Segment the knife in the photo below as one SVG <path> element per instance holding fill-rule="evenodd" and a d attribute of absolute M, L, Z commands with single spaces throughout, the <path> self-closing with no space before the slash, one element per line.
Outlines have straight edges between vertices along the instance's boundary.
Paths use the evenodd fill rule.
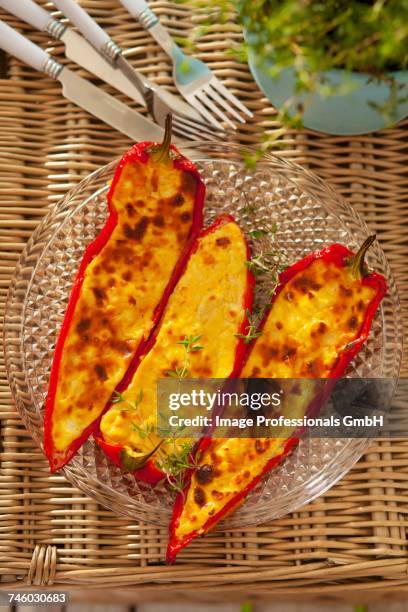
<path fill-rule="evenodd" d="M 4 22 L 0 21 L 0 48 L 37 70 L 46 74 L 62 84 L 63 95 L 68 99 L 96 117 L 136 141 L 162 141 L 164 132 L 161 127 L 145 118 L 141 114 L 127 106 L 55 60 L 47 53 Z"/>
<path fill-rule="evenodd" d="M 46 32 L 54 38 L 63 42 L 65 46 L 65 56 L 71 60 L 113 87 L 138 103 L 144 106 L 144 101 L 139 91 L 119 70 L 115 70 L 107 60 L 92 47 L 82 36 L 53 17 L 44 9 L 31 0 L 0 0 L 0 7 L 33 26 L 37 30 Z"/>
<path fill-rule="evenodd" d="M 63 23 L 54 18 L 46 11 L 31 0 L 0 0 L 0 6 L 39 30 L 48 32 L 51 36 L 65 43 L 65 55 L 72 60 L 142 105 L 147 105 L 148 109 L 152 114 L 155 122 L 164 127 L 166 114 L 173 113 L 173 133 L 183 139 L 190 139 L 205 138 L 219 140 L 223 140 L 225 136 L 222 132 L 216 133 L 212 127 L 204 123 L 202 117 L 193 107 L 186 103 L 179 97 L 154 84 L 143 76 L 138 75 L 140 90 L 123 74 L 119 68 L 108 61 L 88 42 L 81 35 L 69 28 Z M 100 27 L 87 15 L 93 28 Z M 135 72 L 130 64 L 126 63 L 128 70 Z"/>
<path fill-rule="evenodd" d="M 210 126 L 204 122 L 203 118 L 194 107 L 183 101 L 179 96 L 175 96 L 156 84 L 149 81 L 142 75 L 136 71 L 126 58 L 122 49 L 75 0 L 52 0 L 55 5 L 78 29 L 91 46 L 108 62 L 112 70 L 120 73 L 123 79 L 127 80 L 131 87 L 136 88 L 150 111 L 148 100 L 153 96 L 157 95 L 166 105 L 174 117 L 174 127 L 178 116 L 186 118 L 202 125 L 204 129 Z M 76 56 L 76 60 L 80 65 L 82 60 Z M 160 122 L 159 117 L 154 116 L 155 120 Z"/>
<path fill-rule="evenodd" d="M 96 76 L 101 80 L 109 84 L 144 107 L 145 103 L 140 92 L 119 69 L 114 67 L 84 38 L 65 24 L 53 17 L 44 9 L 31 0 L 0 0 L 0 7 L 39 30 L 46 32 L 56 39 L 64 43 L 66 57 Z M 179 97 L 161 88 L 161 94 L 164 100 L 173 105 L 177 104 L 180 113 L 202 122 L 202 117 L 193 107 L 186 103 Z M 150 87 L 156 86 L 148 79 L 143 77 L 144 83 Z"/>

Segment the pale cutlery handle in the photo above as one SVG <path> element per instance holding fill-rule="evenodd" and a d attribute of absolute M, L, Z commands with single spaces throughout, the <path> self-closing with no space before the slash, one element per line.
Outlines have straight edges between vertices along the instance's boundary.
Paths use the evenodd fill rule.
<path fill-rule="evenodd" d="M 39 31 L 50 31 L 50 33 L 58 29 L 62 30 L 59 36 L 65 28 L 65 26 L 56 20 L 45 10 L 31 0 L 0 0 L 0 7 L 22 20 L 31 25 Z"/>
<path fill-rule="evenodd" d="M 50 57 L 45 51 L 5 23 L 0 20 L 0 48 L 7 52 L 38 71 L 44 72 L 56 80 L 63 67 L 63 66 Z"/>
<path fill-rule="evenodd" d="M 144 0 L 120 0 L 123 5 L 133 17 L 135 17 L 146 30 L 148 30 L 155 39 L 169 56 L 173 57 L 174 50 L 179 48 L 173 40 L 165 28 L 160 23 L 158 18 L 148 6 Z"/>
<path fill-rule="evenodd" d="M 73 0 L 53 0 L 53 2 L 60 11 L 70 20 L 72 24 L 76 25 L 82 34 L 94 48 L 113 61 L 121 50 L 113 42 L 109 36 L 90 16 L 86 11 Z"/>
<path fill-rule="evenodd" d="M 150 21 L 153 23 L 158 21 L 157 16 L 153 13 L 144 0 L 121 0 L 122 4 L 128 11 L 132 16 L 139 20 L 140 16 L 145 13 L 146 15 L 146 24 L 147 25 L 143 24 L 146 29 L 149 27 L 148 22 L 148 16 L 150 16 Z"/>

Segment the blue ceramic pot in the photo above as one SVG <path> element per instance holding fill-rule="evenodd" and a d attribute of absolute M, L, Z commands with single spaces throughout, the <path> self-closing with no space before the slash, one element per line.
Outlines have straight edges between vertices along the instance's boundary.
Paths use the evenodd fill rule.
<path fill-rule="evenodd" d="M 379 108 L 389 100 L 390 92 L 390 87 L 386 82 L 377 80 L 362 73 L 351 73 L 338 69 L 334 69 L 324 73 L 327 83 L 336 87 L 343 85 L 346 92 L 342 95 L 323 96 L 318 93 L 310 94 L 295 94 L 295 78 L 293 69 L 284 69 L 278 77 L 272 77 L 270 71 L 272 61 L 260 59 L 251 45 L 251 36 L 244 32 L 249 48 L 249 66 L 256 82 L 265 95 L 272 103 L 275 108 L 281 109 L 290 98 L 292 103 L 288 106 L 288 114 L 295 115 L 299 104 L 305 105 L 302 119 L 305 127 L 335 135 L 344 135 L 361 134 L 381 129 L 386 127 L 386 118 Z M 392 121 L 396 123 L 408 116 L 407 89 L 398 96 L 406 99 L 399 102 L 393 112 Z M 408 71 L 400 71 L 390 73 L 399 84 L 408 85 Z"/>

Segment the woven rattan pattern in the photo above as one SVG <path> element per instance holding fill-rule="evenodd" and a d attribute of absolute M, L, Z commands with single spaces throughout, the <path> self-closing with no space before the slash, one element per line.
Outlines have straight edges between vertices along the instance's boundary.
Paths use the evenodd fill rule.
<path fill-rule="evenodd" d="M 213 534 L 189 546 L 175 567 L 161 566 L 166 538 L 165 530 L 121 520 L 74 489 L 59 475 L 50 476 L 46 464 L 14 411 L 2 361 L 1 374 L 0 575 L 6 587 L 28 584 L 81 585 L 112 588 L 135 585 L 148 591 L 159 580 L 161 597 L 187 590 L 199 599 L 233 592 L 238 598 L 250 591 L 261 596 L 291 592 L 334 594 L 368 587 L 374 589 L 408 586 L 407 503 L 408 475 L 408 440 L 376 443 L 349 474 L 337 486 L 301 511 L 267 525 Z M 52 204 L 89 172 L 113 159 L 129 146 L 130 141 L 60 97 L 59 85 L 9 58 L 6 75 L 0 81 L 0 224 L 1 238 L 0 285 L 2 310 L 13 269 L 28 236 Z M 304 131 L 281 131 L 273 110 L 255 85 L 247 67 L 234 61 L 228 53 L 233 41 L 242 39 L 239 28 L 232 22 L 213 27 L 198 43 L 197 53 L 254 112 L 254 119 L 242 128 L 238 136 L 242 143 L 258 144 L 266 133 L 278 133 L 277 146 L 280 153 L 314 170 L 347 198 L 378 236 L 398 282 L 406 323 L 408 319 L 408 277 L 406 271 L 408 231 L 407 133 L 403 125 L 383 133 L 352 137 L 335 137 Z M 135 66 L 158 83 L 172 89 L 171 70 L 166 57 L 144 31 L 134 24 L 117 0 L 81 0 L 84 6 L 124 48 L 131 48 L 130 57 Z M 151 4 L 174 35 L 187 37 L 193 20 L 183 7 L 158 0 Z M 1 12 L 6 21 L 61 58 L 61 46 Z M 406 358 L 403 367 L 407 374 L 408 364 Z"/>

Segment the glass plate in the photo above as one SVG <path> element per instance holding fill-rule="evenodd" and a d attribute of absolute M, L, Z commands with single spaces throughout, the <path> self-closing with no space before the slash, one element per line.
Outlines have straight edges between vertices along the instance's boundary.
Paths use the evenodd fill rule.
<path fill-rule="evenodd" d="M 5 349 L 9 381 L 17 407 L 29 431 L 37 443 L 42 447 L 43 410 L 55 342 L 61 324 L 75 274 L 85 249 L 103 226 L 107 211 L 106 193 L 117 162 L 113 162 L 87 177 L 53 208 L 33 234 L 22 255 L 10 287 L 5 320 Z M 242 161 L 242 150 L 239 146 L 202 143 L 188 143 L 188 154 L 197 164 L 207 187 L 205 220 L 207 224 L 220 212 L 232 213 L 246 231 L 256 228 L 270 229 L 277 221 L 277 240 L 289 263 L 327 244 L 339 241 L 356 250 L 368 233 L 367 227 L 354 210 L 335 192 L 316 176 L 285 160 L 267 155 L 250 171 Z M 297 509 L 325 491 L 350 469 L 366 448 L 368 441 L 356 439 L 303 439 L 293 453 L 256 488 L 245 504 L 224 522 L 230 527 L 241 527 L 271 520 Z M 162 486 L 154 488 L 137 481 L 109 463 L 102 451 L 89 439 L 63 472 L 68 480 L 87 494 L 120 515 L 158 525 L 167 525 L 173 496 Z M 389 290 L 374 321 L 368 342 L 349 368 L 349 376 L 398 376 L 402 336 L 398 295 L 389 266 L 380 247 L 376 243 L 367 257 L 370 265 L 387 278 Z"/>

